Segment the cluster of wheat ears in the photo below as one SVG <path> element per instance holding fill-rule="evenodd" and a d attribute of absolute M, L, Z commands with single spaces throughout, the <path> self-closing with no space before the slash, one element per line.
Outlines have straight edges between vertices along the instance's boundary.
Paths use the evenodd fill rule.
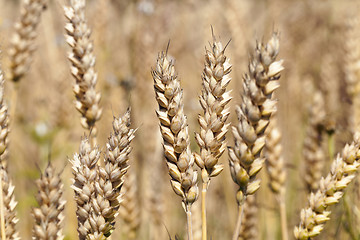
<path fill-rule="evenodd" d="M 183 93 L 174 60 L 170 56 L 171 46 L 159 53 L 156 62 L 151 70 L 158 107 L 156 111 L 163 140 L 163 157 L 169 173 L 171 187 L 180 198 L 187 218 L 187 239 L 193 240 L 192 206 L 197 201 L 201 201 L 201 225 L 202 239 L 207 240 L 211 230 L 207 228 L 207 193 L 211 183 L 220 173 L 230 176 L 239 189 L 234 193 L 238 206 L 238 216 L 232 239 L 251 239 L 255 234 L 250 226 L 255 224 L 251 218 L 255 210 L 254 195 L 261 186 L 258 175 L 264 166 L 270 179 L 270 187 L 278 204 L 282 239 L 287 240 L 289 236 L 285 200 L 286 167 L 282 156 L 281 135 L 277 125 L 275 90 L 280 87 L 279 80 L 283 68 L 283 60 L 277 60 L 280 45 L 279 34 L 274 32 L 266 43 L 257 42 L 249 60 L 248 72 L 243 75 L 241 101 L 235 110 L 238 122 L 226 122 L 232 112 L 228 104 L 232 99 L 231 90 L 227 89 L 230 82 L 232 66 L 225 52 L 230 41 L 224 46 L 213 33 L 212 43 L 206 48 L 202 78 L 202 89 L 199 99 L 203 112 L 198 115 L 199 130 L 194 135 L 200 152 L 192 152 L 187 118 L 184 112 Z M 67 22 L 65 26 L 65 37 L 70 49 L 68 56 L 71 73 L 74 79 L 75 108 L 81 113 L 81 125 L 86 131 L 80 143 L 79 151 L 69 160 L 72 166 L 74 198 L 77 206 L 78 233 L 79 239 L 109 239 L 116 227 L 115 223 L 117 215 L 122 214 L 125 220 L 132 214 L 137 214 L 134 209 L 131 183 L 133 176 L 128 173 L 131 162 L 131 142 L 136 136 L 137 129 L 131 128 L 131 108 L 119 117 L 114 117 L 112 131 L 103 151 L 98 142 L 96 124 L 102 114 L 101 93 L 96 90 L 97 76 L 91 30 L 87 22 L 85 11 L 86 0 L 69 0 L 68 6 L 63 6 Z M 325 156 L 321 149 L 321 125 L 325 118 L 322 95 L 317 92 L 309 116 L 310 121 L 304 145 L 304 156 L 309 165 L 304 178 L 309 192 L 308 203 L 300 212 L 300 219 L 293 232 L 296 239 L 310 239 L 320 234 L 331 213 L 328 206 L 337 204 L 342 197 L 346 188 L 355 177 L 360 164 L 360 134 L 355 132 L 352 142 L 333 160 L 330 171 L 324 178 L 320 175 Z M 36 30 L 46 5 L 46 0 L 25 0 L 19 21 L 15 25 L 9 52 L 10 66 L 5 78 L 0 72 L 0 157 L 1 163 L 0 176 L 0 213 L 1 239 L 18 239 L 16 208 L 17 203 L 14 196 L 14 186 L 8 173 L 8 147 L 11 117 L 15 112 L 17 88 L 12 99 L 10 112 L 4 98 L 4 81 L 12 81 L 17 87 L 30 67 L 35 50 Z M 64 210 L 66 202 L 62 196 L 64 185 L 59 174 L 50 162 L 36 183 L 38 190 L 36 197 L 39 206 L 33 208 L 33 239 L 63 239 Z M 231 172 L 222 172 L 225 166 L 218 161 L 226 151 Z M 234 142 L 228 143 L 225 138 L 230 126 Z"/>

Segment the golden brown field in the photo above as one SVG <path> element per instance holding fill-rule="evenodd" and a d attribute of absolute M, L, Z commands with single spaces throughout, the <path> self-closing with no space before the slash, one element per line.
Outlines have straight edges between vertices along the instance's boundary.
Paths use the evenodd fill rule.
<path fill-rule="evenodd" d="M 24 0 L 0 0 L 0 66 L 3 73 L 0 80 L 0 239 L 142 239 L 214 239 L 360 239 L 360 178 L 356 173 L 360 165 L 360 73 L 360 30 L 359 1 L 231 0 L 86 0 Z M 202 202 L 206 207 L 206 225 L 203 216 Z M 242 220 L 239 227 L 239 212 Z"/>

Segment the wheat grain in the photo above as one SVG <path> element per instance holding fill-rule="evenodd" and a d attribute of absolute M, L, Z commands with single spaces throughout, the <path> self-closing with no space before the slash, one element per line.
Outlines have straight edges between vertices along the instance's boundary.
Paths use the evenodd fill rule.
<path fill-rule="evenodd" d="M 76 98 L 75 105 L 76 109 L 82 114 L 81 125 L 86 129 L 91 130 L 92 136 L 96 136 L 95 122 L 99 120 L 102 114 L 102 110 L 99 105 L 101 94 L 96 92 L 97 74 L 94 68 L 95 62 L 95 57 L 93 53 L 93 44 L 90 38 L 91 31 L 87 24 L 85 16 L 85 0 L 70 0 L 70 6 L 64 7 L 65 15 L 69 22 L 65 25 L 66 35 L 66 40 L 71 48 L 71 52 L 69 52 L 68 58 L 71 63 L 71 73 L 75 79 L 75 83 L 73 89 Z"/>
<path fill-rule="evenodd" d="M 152 72 L 156 97 L 159 107 L 157 114 L 160 121 L 160 128 L 164 143 L 164 153 L 171 178 L 171 185 L 175 193 L 181 197 L 183 202 L 183 206 L 188 218 L 188 238 L 192 240 L 191 219 L 191 204 L 196 201 L 198 196 L 197 177 L 197 173 L 194 169 L 194 158 L 190 150 L 190 144 L 187 121 L 183 111 L 183 95 L 179 80 L 176 74 L 173 61 L 169 60 L 166 52 L 161 52 L 158 57 L 156 67 Z"/>
<path fill-rule="evenodd" d="M 46 0 L 24 0 L 22 6 L 21 10 L 20 19 L 14 24 L 15 31 L 11 39 L 11 43 L 9 51 L 10 61 L 10 68 L 9 77 L 12 81 L 17 82 L 24 76 L 29 69 L 32 61 L 32 55 L 36 48 L 35 45 L 35 39 L 37 36 L 36 29 L 40 22 L 41 16 L 42 11 L 46 8 Z"/>
<path fill-rule="evenodd" d="M 64 214 L 63 214 L 66 201 L 63 198 L 63 184 L 60 177 L 60 174 L 55 173 L 55 170 L 49 161 L 48 167 L 47 166 L 43 175 L 36 182 L 38 188 L 38 192 L 36 197 L 39 207 L 34 208 L 32 214 L 35 220 L 35 224 L 33 228 L 33 239 L 45 240 L 49 239 L 58 240 L 62 240 L 64 237 L 62 233 Z"/>
<path fill-rule="evenodd" d="M 339 154 L 333 161 L 330 172 L 326 177 L 320 180 L 319 188 L 316 193 L 311 193 L 309 197 L 309 206 L 301 210 L 300 224 L 294 228 L 294 234 L 296 239 L 301 239 L 303 240 L 312 238 L 320 234 L 324 227 L 324 225 L 330 218 L 331 211 L 328 210 L 328 207 L 339 202 L 343 195 L 344 191 L 351 181 L 355 178 L 355 174 L 360 165 L 359 161 L 360 157 L 359 137 L 359 133 L 356 133 L 352 145 L 346 145 L 343 150 L 341 155 Z"/>

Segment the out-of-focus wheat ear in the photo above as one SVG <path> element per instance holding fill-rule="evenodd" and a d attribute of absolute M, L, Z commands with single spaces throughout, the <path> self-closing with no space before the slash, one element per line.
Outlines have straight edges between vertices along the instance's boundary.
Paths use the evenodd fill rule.
<path fill-rule="evenodd" d="M 49 161 L 49 163 L 45 170 L 45 171 L 41 176 L 36 182 L 38 188 L 38 192 L 36 196 L 38 207 L 33 208 L 32 214 L 34 218 L 35 222 L 33 229 L 33 239 L 44 240 L 51 239 L 58 240 L 62 240 L 64 237 L 62 231 L 63 227 L 64 213 L 65 204 L 66 202 L 63 198 L 63 184 L 60 177 L 60 174 L 56 173 L 54 168 Z"/>
<path fill-rule="evenodd" d="M 195 159 L 197 164 L 201 169 L 202 183 L 202 210 L 203 240 L 207 239 L 206 206 L 206 194 L 211 178 L 220 174 L 223 169 L 223 165 L 218 163 L 219 159 L 225 151 L 226 147 L 225 136 L 228 130 L 229 124 L 225 123 L 231 111 L 226 106 L 231 100 L 230 91 L 225 90 L 231 80 L 229 74 L 231 71 L 231 65 L 225 54 L 225 48 L 213 35 L 213 43 L 210 45 L 210 49 L 206 49 L 205 60 L 205 65 L 202 77 L 202 93 L 199 98 L 200 103 L 203 109 L 203 115 L 198 115 L 198 120 L 200 127 L 200 132 L 196 134 L 196 140 L 200 148 L 200 155 L 195 154 Z"/>
<path fill-rule="evenodd" d="M 99 167 L 99 180 L 95 183 L 97 195 L 102 196 L 104 203 L 99 202 L 99 207 L 105 204 L 109 207 L 105 214 L 102 210 L 104 218 L 110 229 L 105 235 L 106 237 L 110 236 L 112 231 L 115 227 L 115 219 L 118 214 L 118 210 L 122 199 L 120 192 L 124 182 L 124 177 L 129 168 L 129 155 L 132 149 L 130 144 L 134 137 L 135 130 L 130 128 L 130 108 L 124 115 L 118 118 L 114 117 L 113 124 L 113 131 L 109 138 L 108 142 L 106 145 L 106 151 L 104 161 L 104 167 Z"/>
<path fill-rule="evenodd" d="M 258 233 L 259 229 L 258 228 L 259 224 L 258 213 L 258 207 L 256 203 L 256 195 L 251 195 L 246 198 L 244 205 L 244 209 L 243 218 L 244 223 L 241 227 L 239 238 L 241 240 L 253 240 L 258 239 Z"/>
<path fill-rule="evenodd" d="M 274 194 L 279 206 L 280 214 L 280 219 L 282 234 L 282 240 L 287 240 L 288 238 L 287 224 L 286 213 L 286 201 L 285 196 L 286 188 L 285 184 L 286 176 L 286 169 L 284 159 L 282 155 L 282 151 L 281 134 L 277 122 L 278 124 L 276 113 L 273 113 L 273 115 L 267 129 L 267 135 L 265 147 L 264 151 L 266 159 L 266 168 L 269 178 L 269 186 L 271 190 Z"/>
<path fill-rule="evenodd" d="M 241 226 L 242 208 L 246 196 L 254 194 L 260 188 L 260 180 L 255 177 L 262 168 L 265 158 L 260 155 L 265 145 L 265 131 L 268 125 L 272 113 L 276 111 L 276 100 L 272 98 L 272 94 L 279 86 L 280 72 L 284 69 L 282 65 L 283 60 L 275 61 L 279 51 L 279 40 L 277 32 L 273 34 L 267 44 L 257 43 L 255 50 L 250 60 L 249 69 L 249 73 L 244 75 L 243 80 L 243 89 L 241 106 L 236 106 L 236 111 L 239 123 L 232 128 L 235 143 L 235 147 L 229 147 L 229 162 L 232 179 L 239 187 L 237 195 L 237 199 L 239 206 L 239 212 L 237 224 L 233 236 L 233 240 L 237 240 Z"/>
<path fill-rule="evenodd" d="M 80 240 L 91 239 L 105 239 L 104 235 L 110 232 L 112 228 L 110 225 L 101 214 L 106 213 L 110 211 L 110 206 L 103 200 L 102 196 L 96 193 L 96 185 L 95 183 L 99 181 L 98 167 L 97 163 L 100 157 L 100 152 L 97 147 L 92 148 L 89 142 L 88 138 L 84 137 L 80 144 L 79 153 L 76 153 L 70 161 L 72 163 L 73 175 L 74 177 L 72 187 L 75 193 L 75 200 L 77 205 L 77 209 L 76 213 L 78 221 L 78 232 Z M 99 204 L 99 202 L 104 204 Z"/>
<path fill-rule="evenodd" d="M 9 119 L 8 106 L 4 99 L 4 79 L 2 71 L 0 69 L 0 160 L 1 165 L 5 168 L 7 167 L 7 163 L 8 151 L 7 147 L 9 142 L 8 135 L 10 130 L 9 129 Z"/>
<path fill-rule="evenodd" d="M 312 103 L 309 107 L 309 121 L 303 146 L 303 153 L 305 169 L 305 182 L 308 192 L 315 192 L 319 188 L 320 180 L 322 176 L 326 155 L 323 148 L 323 141 L 324 123 L 326 115 L 323 96 L 318 90 L 314 95 Z"/>
<path fill-rule="evenodd" d="M 1 178 L 1 186 L 2 190 L 1 195 L 1 203 L 3 206 L 3 219 L 1 219 L 1 222 L 4 222 L 4 230 L 2 226 L 1 239 L 17 240 L 20 239 L 18 232 L 16 229 L 16 225 L 18 221 L 15 210 L 17 203 L 15 200 L 14 191 L 15 187 L 12 182 L 8 176 L 7 169 L 1 166 L 0 168 Z M 3 223 L 0 224 L 3 225 Z"/>
<path fill-rule="evenodd" d="M 69 22 L 65 25 L 66 35 L 66 40 L 71 48 L 68 57 L 71 63 L 71 73 L 75 79 L 73 90 L 75 94 L 75 107 L 81 114 L 81 125 L 86 129 L 90 130 L 93 138 L 94 146 L 96 145 L 96 137 L 97 133 L 95 124 L 100 118 L 102 114 L 102 108 L 99 106 L 101 94 L 95 90 L 97 79 L 97 74 L 94 68 L 95 64 L 95 57 L 93 51 L 93 44 L 90 38 L 91 30 L 87 24 L 87 21 L 85 17 L 85 0 L 70 0 L 70 6 L 64 7 L 65 15 Z"/>
<path fill-rule="evenodd" d="M 331 211 L 328 210 L 328 207 L 338 203 L 342 197 L 346 188 L 355 177 L 355 175 L 360 165 L 360 146 L 359 148 L 360 132 L 355 133 L 353 144 L 344 146 L 342 153 L 337 156 L 332 163 L 330 171 L 326 177 L 320 180 L 319 188 L 315 193 L 311 192 L 308 201 L 308 207 L 302 209 L 300 216 L 300 224 L 294 228 L 294 234 L 296 239 L 306 240 L 319 235 L 323 229 L 325 224 L 330 218 Z"/>
<path fill-rule="evenodd" d="M 196 200 L 198 196 L 197 173 L 194 169 L 194 158 L 191 152 L 187 120 L 183 110 L 183 93 L 180 87 L 180 81 L 176 73 L 173 61 L 169 60 L 166 52 L 161 52 L 158 57 L 156 66 L 152 73 L 156 98 L 160 108 L 156 111 L 160 122 L 160 129 L 163 139 L 164 154 L 171 179 L 171 185 L 175 193 L 182 198 L 183 206 L 187 215 L 188 233 L 188 239 L 193 239 L 192 235 L 191 214 L 191 206 Z"/>
<path fill-rule="evenodd" d="M 120 215 L 124 222 L 124 229 L 126 233 L 128 239 L 136 239 L 137 231 L 139 227 L 140 223 L 140 211 L 138 198 L 137 191 L 137 181 L 134 169 L 131 169 L 125 177 L 122 191 L 123 195 L 122 200 L 119 211 L 120 211 Z"/>
<path fill-rule="evenodd" d="M 13 35 L 11 39 L 11 44 L 9 49 L 10 63 L 9 79 L 14 82 L 18 82 L 26 73 L 29 69 L 32 61 L 33 52 L 34 52 L 36 48 L 35 43 L 35 39 L 37 35 L 36 29 L 40 22 L 41 14 L 46 7 L 47 0 L 23 0 L 20 15 L 20 19 L 15 23 L 14 27 L 14 31 Z"/>

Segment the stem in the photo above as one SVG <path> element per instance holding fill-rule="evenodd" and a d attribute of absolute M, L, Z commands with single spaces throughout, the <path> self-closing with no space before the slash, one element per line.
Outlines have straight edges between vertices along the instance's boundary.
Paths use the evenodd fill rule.
<path fill-rule="evenodd" d="M 193 240 L 192 225 L 192 219 L 191 206 L 188 206 L 187 209 L 186 213 L 187 217 L 187 230 L 188 240 Z"/>
<path fill-rule="evenodd" d="M 279 202 L 280 212 L 281 230 L 282 236 L 282 240 L 288 240 L 287 220 L 286 213 L 286 205 L 284 200 L 282 196 Z"/>
<path fill-rule="evenodd" d="M 5 224 L 4 209 L 3 189 L 2 179 L 3 177 L 3 173 L 4 169 L 1 169 L 0 172 L 1 172 L 0 177 L 0 209 L 1 213 L 0 211 L 1 230 L 1 239 L 6 240 Z"/>
<path fill-rule="evenodd" d="M 245 199 L 242 204 L 239 205 L 239 208 L 237 221 L 236 226 L 232 240 L 238 240 L 240 233 L 241 226 L 243 215 L 244 210 L 243 206 L 245 201 Z"/>
<path fill-rule="evenodd" d="M 202 191 L 201 209 L 202 213 L 202 240 L 207 240 L 207 229 L 206 212 L 206 196 L 208 184 L 209 183 L 203 182 Z"/>

